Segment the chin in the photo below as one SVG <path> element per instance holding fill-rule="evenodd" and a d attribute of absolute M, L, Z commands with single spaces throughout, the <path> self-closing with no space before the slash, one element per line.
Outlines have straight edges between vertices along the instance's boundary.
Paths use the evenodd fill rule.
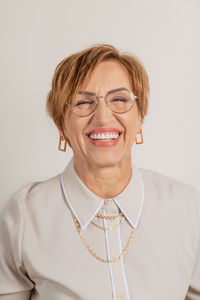
<path fill-rule="evenodd" d="M 98 167 L 110 167 L 114 166 L 118 164 L 122 161 L 122 157 L 117 158 L 115 155 L 115 157 L 111 156 L 113 157 L 106 157 L 106 155 L 104 155 L 100 157 L 97 156 L 93 159 L 91 160 L 90 158 L 90 163 L 91 163 Z"/>

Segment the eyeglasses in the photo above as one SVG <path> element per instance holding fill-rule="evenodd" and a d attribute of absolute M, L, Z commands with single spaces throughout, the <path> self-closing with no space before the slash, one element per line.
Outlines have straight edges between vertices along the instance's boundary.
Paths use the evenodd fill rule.
<path fill-rule="evenodd" d="M 133 106 L 135 102 L 135 101 L 138 97 L 136 96 L 130 91 L 125 88 L 117 88 L 119 89 L 115 89 L 108 92 L 105 97 L 101 96 L 96 96 L 96 94 L 88 91 L 80 91 L 68 101 L 66 101 L 67 106 L 68 105 L 71 112 L 80 117 L 84 117 L 89 115 L 93 113 L 97 107 L 99 102 L 99 98 L 101 98 L 105 99 L 105 101 L 110 110 L 116 113 L 120 114 L 128 112 Z"/>

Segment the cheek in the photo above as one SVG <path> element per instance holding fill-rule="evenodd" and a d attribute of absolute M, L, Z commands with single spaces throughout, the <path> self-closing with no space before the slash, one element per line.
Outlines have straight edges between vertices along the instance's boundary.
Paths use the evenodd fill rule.
<path fill-rule="evenodd" d="M 68 137 L 72 142 L 76 140 L 76 141 L 80 141 L 83 135 L 83 131 L 86 125 L 86 120 L 84 120 L 81 118 L 77 118 L 77 117 L 72 115 L 72 114 L 67 115 L 69 116 L 65 116 L 65 123 L 64 121 L 65 127 L 64 129 L 66 137 Z"/>
<path fill-rule="evenodd" d="M 125 136 L 125 140 L 129 146 L 133 146 L 132 145 L 134 142 L 136 138 L 138 128 L 138 124 L 139 120 L 136 114 L 134 114 L 130 119 L 129 117 L 126 123 L 126 126 L 125 131 L 126 129 Z"/>
<path fill-rule="evenodd" d="M 131 135 L 135 135 L 137 131 L 139 122 L 139 120 L 137 112 L 134 112 L 133 110 L 133 112 L 129 114 L 124 116 L 123 122 L 126 132 Z"/>

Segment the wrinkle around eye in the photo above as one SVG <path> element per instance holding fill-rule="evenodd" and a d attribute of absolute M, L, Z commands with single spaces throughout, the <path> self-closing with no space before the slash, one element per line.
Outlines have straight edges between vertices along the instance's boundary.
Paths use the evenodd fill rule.
<path fill-rule="evenodd" d="M 75 105 L 75 106 L 86 105 L 84 104 L 89 105 L 93 105 L 96 103 L 93 101 L 89 101 L 85 100 L 85 102 L 83 99 L 82 101 L 78 101 Z"/>
<path fill-rule="evenodd" d="M 129 102 L 129 100 L 125 98 L 115 98 L 110 100 L 112 101 L 110 102 Z"/>
<path fill-rule="evenodd" d="M 95 101 L 79 101 L 73 106 L 76 107 L 81 107 L 81 106 L 83 107 L 88 106 L 86 107 L 91 107 L 95 105 L 96 105 Z"/>

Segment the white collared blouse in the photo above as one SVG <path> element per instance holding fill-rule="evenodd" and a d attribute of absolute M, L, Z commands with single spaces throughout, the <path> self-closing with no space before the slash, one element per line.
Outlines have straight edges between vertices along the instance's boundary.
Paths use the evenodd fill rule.
<path fill-rule="evenodd" d="M 114 198 L 105 200 L 97 196 L 87 188 L 78 176 L 74 169 L 74 162 L 73 157 L 62 174 L 43 182 L 30 184 L 18 193 L 9 203 L 1 219 L 0 236 L 0 299 L 5 300 L 65 300 L 69 299 L 86 300 L 148 300 L 200 300 L 200 201 L 194 188 L 157 173 L 132 166 L 132 177 L 126 188 Z M 102 262 L 95 258 L 88 250 L 86 243 L 96 256 L 108 261 L 124 252 L 131 233 L 134 232 L 133 238 L 125 254 L 117 261 L 112 263 Z M 96 213 L 109 216 L 124 214 L 112 219 L 104 219 L 96 217 Z M 83 243 L 75 223 L 74 215 L 86 242 Z M 98 227 L 114 228 L 110 230 L 104 230 Z"/>

